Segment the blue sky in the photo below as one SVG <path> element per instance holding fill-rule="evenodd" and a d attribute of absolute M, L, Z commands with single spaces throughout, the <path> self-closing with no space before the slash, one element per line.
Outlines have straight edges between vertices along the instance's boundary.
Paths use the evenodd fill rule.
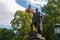
<path fill-rule="evenodd" d="M 22 6 L 26 8 L 28 7 L 30 1 L 30 3 L 33 9 L 35 9 L 37 6 L 37 8 L 41 8 L 42 6 L 47 4 L 47 0 L 24 0 L 26 1 L 22 0 L 16 0 L 16 4 L 17 3 Z"/>
<path fill-rule="evenodd" d="M 40 6 L 44 7 L 42 6 L 47 4 L 47 0 L 5 0 L 0 0 L 0 26 L 1 28 L 5 28 L 9 29 L 12 28 L 10 23 L 11 21 L 14 17 L 14 15 L 17 10 L 26 11 L 24 10 L 28 7 L 29 1 L 30 1 L 30 5 L 31 4 L 33 9 L 35 9 L 37 6 L 40 10 Z"/>

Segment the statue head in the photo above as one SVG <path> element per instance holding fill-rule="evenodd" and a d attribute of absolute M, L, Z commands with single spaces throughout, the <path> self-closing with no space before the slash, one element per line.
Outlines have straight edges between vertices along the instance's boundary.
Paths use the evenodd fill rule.
<path fill-rule="evenodd" d="M 36 12 L 38 12 L 38 8 L 36 8 Z"/>

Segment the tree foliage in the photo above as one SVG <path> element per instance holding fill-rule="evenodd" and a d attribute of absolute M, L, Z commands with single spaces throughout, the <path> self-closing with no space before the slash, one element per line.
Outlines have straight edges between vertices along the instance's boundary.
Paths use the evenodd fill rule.
<path fill-rule="evenodd" d="M 59 6 L 60 1 L 58 0 L 48 0 L 48 2 L 46 6 L 45 4 L 43 8 L 42 6 L 42 12 L 46 13 L 45 14 L 45 16 L 43 18 L 43 24 L 44 32 L 43 33 L 46 39 L 47 40 L 55 40 L 55 39 L 54 26 L 56 23 L 60 23 L 59 20 L 60 20 L 59 15 L 60 17 L 60 4 Z"/>
<path fill-rule="evenodd" d="M 26 36 L 27 37 L 30 30 L 30 25 L 32 17 L 33 16 L 29 13 L 28 13 L 21 11 L 17 11 L 14 16 L 14 18 L 11 22 L 12 26 L 14 30 L 18 30 L 17 31 L 18 36 L 19 34 L 20 40 L 24 40 L 24 37 L 26 40 Z"/>
<path fill-rule="evenodd" d="M 15 33 L 11 30 L 9 30 L 4 28 L 0 28 L 0 40 L 13 40 L 11 39 L 15 37 Z"/>

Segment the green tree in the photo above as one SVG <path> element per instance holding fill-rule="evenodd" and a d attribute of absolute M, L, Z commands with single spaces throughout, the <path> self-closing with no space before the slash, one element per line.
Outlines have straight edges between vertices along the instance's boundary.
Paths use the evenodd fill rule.
<path fill-rule="evenodd" d="M 14 18 L 11 22 L 12 26 L 14 30 L 17 30 L 17 34 L 20 39 L 21 40 L 25 40 L 27 37 L 30 30 L 30 24 L 32 17 L 33 16 L 29 13 L 28 13 L 21 11 L 17 11 L 14 16 Z"/>
<path fill-rule="evenodd" d="M 6 29 L 7 28 L 0 28 L 0 40 L 13 40 L 11 39 L 15 37 L 15 35 L 14 31 Z"/>
<path fill-rule="evenodd" d="M 60 18 L 58 18 L 60 15 L 60 4 L 59 6 L 60 1 L 58 0 L 48 0 L 48 2 L 46 6 L 45 4 L 43 8 L 42 6 L 42 12 L 46 13 L 45 14 L 45 16 L 43 18 L 43 30 L 44 28 L 43 32 L 44 36 L 45 36 L 46 40 L 55 40 L 55 39 L 54 26 L 56 23 L 60 23 L 58 21 Z"/>

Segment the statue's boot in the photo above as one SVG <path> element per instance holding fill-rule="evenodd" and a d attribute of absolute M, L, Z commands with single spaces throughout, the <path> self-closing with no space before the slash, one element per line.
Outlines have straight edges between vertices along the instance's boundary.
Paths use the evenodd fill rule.
<path fill-rule="evenodd" d="M 42 31 L 40 29 L 40 25 L 37 30 L 37 32 L 41 35 L 42 35 Z"/>

